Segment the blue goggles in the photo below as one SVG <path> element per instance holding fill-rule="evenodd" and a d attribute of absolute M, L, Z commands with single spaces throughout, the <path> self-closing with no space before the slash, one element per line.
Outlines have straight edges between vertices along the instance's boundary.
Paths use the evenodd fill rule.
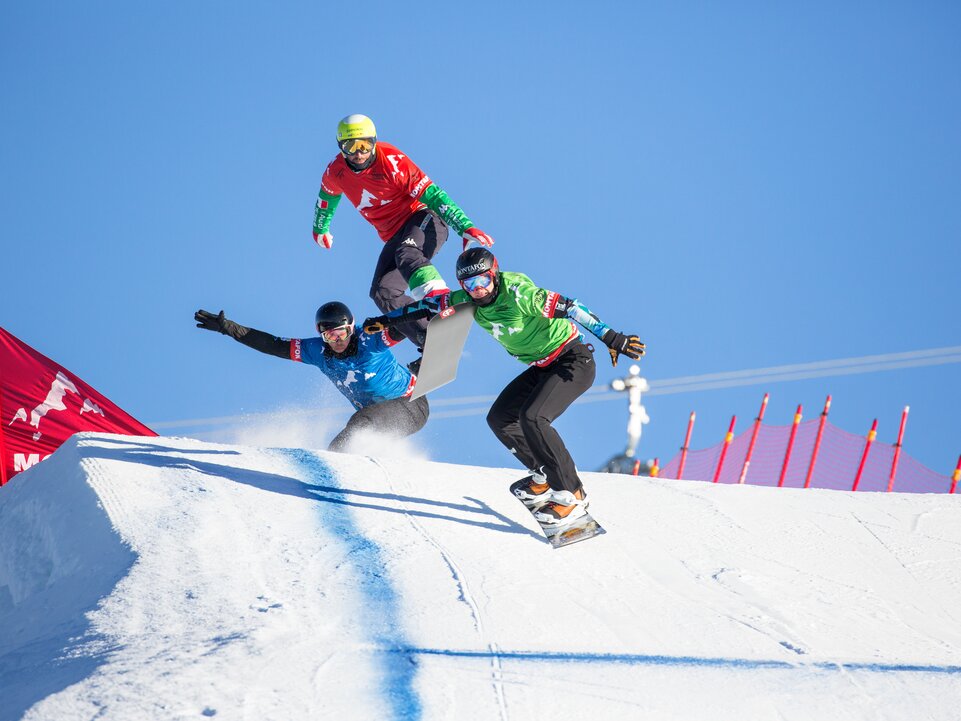
<path fill-rule="evenodd" d="M 489 288 L 493 283 L 494 279 L 492 273 L 488 272 L 480 275 L 474 276 L 461 280 L 460 283 L 463 288 L 469 292 L 475 290 Z"/>

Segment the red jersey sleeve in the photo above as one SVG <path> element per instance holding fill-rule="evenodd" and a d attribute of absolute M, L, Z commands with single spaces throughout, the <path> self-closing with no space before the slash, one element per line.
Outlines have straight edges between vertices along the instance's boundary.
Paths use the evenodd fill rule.
<path fill-rule="evenodd" d="M 336 179 L 335 173 L 333 172 L 336 159 L 330 163 L 329 163 L 322 177 L 321 184 L 321 189 L 329 195 L 341 195 L 343 191 Z"/>

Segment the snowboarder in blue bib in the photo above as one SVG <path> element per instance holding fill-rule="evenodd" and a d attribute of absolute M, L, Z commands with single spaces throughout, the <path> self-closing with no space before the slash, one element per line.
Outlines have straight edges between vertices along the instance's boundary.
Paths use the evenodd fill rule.
<path fill-rule="evenodd" d="M 345 427 L 329 444 L 329 451 L 345 452 L 358 432 L 367 430 L 388 436 L 403 437 L 419 431 L 426 423 L 429 413 L 426 397 L 408 401 L 417 378 L 396 360 L 389 348 L 405 338 L 399 331 L 387 330 L 380 334 L 370 335 L 356 332 L 353 315 L 346 305 L 337 301 L 324 304 L 316 311 L 315 322 L 320 337 L 297 339 L 281 338 L 237 323 L 226 318 L 222 310 L 217 314 L 198 309 L 194 317 L 198 327 L 228 335 L 241 343 L 265 354 L 317 366 L 356 409 Z"/>
<path fill-rule="evenodd" d="M 621 354 L 637 360 L 646 350 L 636 335 L 625 335 L 611 329 L 579 301 L 539 287 L 525 274 L 499 270 L 497 259 L 487 248 L 471 248 L 459 256 L 455 270 L 461 289 L 444 297 L 429 298 L 364 322 L 365 332 L 381 332 L 395 323 L 423 315 L 433 317 L 444 309 L 468 302 L 476 306 L 474 320 L 515 358 L 530 366 L 501 392 L 488 413 L 487 422 L 498 439 L 530 470 L 530 475 L 510 486 L 513 493 L 534 511 L 535 518 L 544 526 L 567 524 L 586 514 L 587 497 L 570 454 L 552 423 L 595 382 L 595 366 L 592 351 L 573 321 L 586 328 L 608 347 L 613 365 Z"/>

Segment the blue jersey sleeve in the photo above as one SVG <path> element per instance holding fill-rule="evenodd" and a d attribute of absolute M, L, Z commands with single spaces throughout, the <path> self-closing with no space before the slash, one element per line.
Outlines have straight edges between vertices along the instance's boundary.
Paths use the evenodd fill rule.
<path fill-rule="evenodd" d="M 403 341 L 403 335 L 400 340 L 396 340 L 391 336 L 389 327 L 380 332 L 372 335 L 367 335 L 367 344 L 373 352 L 379 352 L 387 349 Z"/>
<path fill-rule="evenodd" d="M 602 339 L 604 335 L 610 328 L 607 324 L 603 323 L 593 312 L 577 299 L 562 297 L 561 295 L 554 306 L 553 317 L 566 317 L 576 322 L 589 331 L 598 338 Z"/>
<path fill-rule="evenodd" d="M 302 362 L 322 368 L 326 366 L 326 359 L 324 355 L 324 350 L 326 345 L 321 338 L 298 339 L 292 340 L 291 355 L 293 360 Z"/>

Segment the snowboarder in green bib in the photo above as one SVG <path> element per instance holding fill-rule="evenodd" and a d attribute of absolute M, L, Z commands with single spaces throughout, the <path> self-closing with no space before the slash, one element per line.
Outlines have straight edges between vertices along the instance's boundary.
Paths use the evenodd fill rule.
<path fill-rule="evenodd" d="M 517 359 L 531 366 L 503 389 L 488 413 L 487 422 L 500 441 L 529 469 L 531 474 L 510 486 L 513 493 L 534 511 L 535 518 L 545 526 L 563 526 L 586 514 L 588 499 L 572 458 L 552 423 L 595 382 L 595 366 L 592 352 L 572 320 L 586 328 L 607 346 L 614 366 L 620 354 L 636 360 L 645 353 L 645 347 L 636 335 L 626 335 L 612 330 L 579 301 L 539 287 L 523 273 L 500 271 L 495 256 L 485 248 L 472 248 L 459 255 L 455 273 L 462 288 L 445 297 L 429 298 L 364 322 L 365 331 L 374 332 L 415 316 L 433 317 L 449 307 L 468 301 L 476 306 L 475 321 Z"/>

